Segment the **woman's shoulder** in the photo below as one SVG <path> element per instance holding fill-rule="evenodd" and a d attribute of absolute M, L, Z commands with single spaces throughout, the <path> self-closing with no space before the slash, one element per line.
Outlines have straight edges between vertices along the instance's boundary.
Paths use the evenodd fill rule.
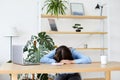
<path fill-rule="evenodd" d="M 77 49 L 74 49 L 76 48 L 71 47 L 69 47 L 69 48 L 71 52 Z"/>
<path fill-rule="evenodd" d="M 72 54 L 79 55 L 81 52 L 77 50 L 75 49 L 77 48 L 70 47 L 70 50 Z"/>

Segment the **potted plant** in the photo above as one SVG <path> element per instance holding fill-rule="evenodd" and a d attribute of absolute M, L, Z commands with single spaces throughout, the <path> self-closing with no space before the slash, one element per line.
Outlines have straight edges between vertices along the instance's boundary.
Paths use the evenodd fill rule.
<path fill-rule="evenodd" d="M 42 11 L 45 7 L 47 10 L 46 14 L 49 14 L 58 16 L 59 14 L 63 14 L 61 15 L 65 14 L 65 10 L 68 8 L 65 6 L 65 3 L 67 3 L 67 1 L 61 0 L 46 0 L 44 5 L 42 9 Z"/>
<path fill-rule="evenodd" d="M 74 24 L 76 25 L 72 26 L 75 30 L 76 28 L 76 32 L 81 32 L 81 28 L 82 29 L 84 28 L 80 25 L 82 24 Z"/>
<path fill-rule="evenodd" d="M 26 52 L 28 52 L 27 58 L 25 60 L 29 62 L 29 61 L 32 62 L 37 62 L 38 61 L 39 63 L 40 58 L 44 55 L 48 53 L 49 51 L 54 49 L 55 47 L 53 40 L 50 36 L 45 33 L 47 32 L 42 32 L 38 33 L 38 36 L 32 35 L 30 40 L 28 40 L 25 46 L 23 51 Z"/>
<path fill-rule="evenodd" d="M 27 51 L 27 58 L 25 58 L 25 61 L 28 62 L 33 62 L 34 63 L 39 62 L 41 57 L 49 52 L 49 51 L 54 49 L 55 47 L 54 41 L 53 40 L 50 36 L 45 33 L 47 32 L 40 32 L 40 34 L 39 32 L 37 36 L 33 35 L 32 35 L 30 40 L 28 40 L 25 46 L 23 51 L 26 53 Z M 48 78 L 48 74 L 39 74 L 38 73 L 37 78 L 40 78 L 40 80 L 47 80 Z"/>

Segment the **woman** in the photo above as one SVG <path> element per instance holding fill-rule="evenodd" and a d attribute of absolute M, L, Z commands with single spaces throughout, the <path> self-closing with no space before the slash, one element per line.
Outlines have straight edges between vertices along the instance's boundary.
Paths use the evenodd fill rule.
<path fill-rule="evenodd" d="M 67 64 L 84 64 L 91 63 L 91 59 L 88 57 L 82 54 L 76 50 L 72 48 L 69 48 L 63 45 L 64 46 L 61 46 L 56 49 L 52 51 L 48 54 L 42 57 L 40 61 L 40 62 L 45 63 L 55 63 L 58 64 L 56 63 L 60 64 L 58 63 Z M 57 75 L 55 79 L 56 80 L 81 80 L 81 78 L 79 74 L 80 73 L 61 73 Z"/>

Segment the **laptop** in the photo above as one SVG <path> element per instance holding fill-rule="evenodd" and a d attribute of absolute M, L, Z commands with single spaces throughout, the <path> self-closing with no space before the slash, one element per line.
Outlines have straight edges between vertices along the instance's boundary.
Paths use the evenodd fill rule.
<path fill-rule="evenodd" d="M 54 19 L 48 19 L 49 24 L 51 29 L 51 31 L 58 31 L 56 24 Z"/>
<path fill-rule="evenodd" d="M 39 65 L 41 63 L 37 63 L 27 62 L 25 61 L 24 56 L 25 52 L 24 54 L 23 51 L 24 46 L 22 45 L 13 45 L 13 52 L 12 57 L 12 61 L 14 64 L 27 65 Z"/>

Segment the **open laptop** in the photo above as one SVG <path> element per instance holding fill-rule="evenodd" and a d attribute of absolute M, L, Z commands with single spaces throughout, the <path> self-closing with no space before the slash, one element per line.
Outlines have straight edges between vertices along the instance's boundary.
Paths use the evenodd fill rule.
<path fill-rule="evenodd" d="M 58 31 L 56 24 L 54 19 L 48 19 L 49 24 L 51 29 L 51 31 Z"/>
<path fill-rule="evenodd" d="M 24 46 L 22 45 L 13 45 L 13 49 L 12 60 L 13 63 L 23 65 L 39 65 L 41 63 L 35 63 L 29 62 L 25 62 L 24 57 L 25 52 L 24 54 L 23 51 Z"/>

